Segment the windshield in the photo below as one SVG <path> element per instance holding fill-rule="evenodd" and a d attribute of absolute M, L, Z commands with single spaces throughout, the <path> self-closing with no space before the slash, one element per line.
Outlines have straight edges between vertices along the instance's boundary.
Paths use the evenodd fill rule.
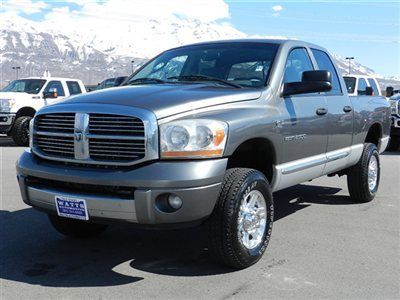
<path fill-rule="evenodd" d="M 125 85 L 134 84 L 157 84 L 165 82 L 186 82 L 190 81 L 211 82 L 222 85 L 224 81 L 241 87 L 260 87 L 265 85 L 276 53 L 279 45 L 277 44 L 242 42 L 240 43 L 219 43 L 189 46 L 170 50 L 163 53 L 150 61 L 141 69 L 126 81 Z"/>
<path fill-rule="evenodd" d="M 347 92 L 351 94 L 352 93 L 354 93 L 355 89 L 356 82 L 356 78 L 354 77 L 344 77 L 345 85 L 346 83 Z"/>
<path fill-rule="evenodd" d="M 15 80 L 13 81 L 1 91 L 6 92 L 24 92 L 30 94 L 38 94 L 42 88 L 46 81 L 47 80 L 37 79 L 23 79 L 19 80 Z"/>

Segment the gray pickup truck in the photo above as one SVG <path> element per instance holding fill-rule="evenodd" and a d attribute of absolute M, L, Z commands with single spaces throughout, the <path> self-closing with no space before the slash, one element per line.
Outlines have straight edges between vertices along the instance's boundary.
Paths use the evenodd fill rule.
<path fill-rule="evenodd" d="M 355 202 L 370 202 L 377 193 L 380 176 L 379 154 L 389 143 L 390 111 L 388 102 L 382 97 L 348 97 L 345 84 L 330 56 L 324 48 L 300 41 L 284 40 L 236 40 L 195 44 L 166 51 L 151 60 L 128 79 L 123 87 L 74 96 L 64 101 L 41 109 L 31 123 L 30 148 L 24 152 L 17 163 L 18 178 L 23 202 L 47 213 L 52 224 L 63 235 L 82 238 L 98 234 L 111 222 L 122 221 L 164 228 L 203 224 L 209 229 L 209 251 L 218 261 L 235 268 L 246 268 L 261 258 L 270 239 L 274 215 L 273 192 L 325 175 L 347 175 L 350 197 Z"/>

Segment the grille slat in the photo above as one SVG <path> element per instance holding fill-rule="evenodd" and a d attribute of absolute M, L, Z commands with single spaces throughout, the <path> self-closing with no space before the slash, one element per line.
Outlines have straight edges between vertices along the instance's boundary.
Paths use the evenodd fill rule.
<path fill-rule="evenodd" d="M 65 139 L 53 137 L 48 137 L 36 135 L 36 140 L 43 141 L 48 141 L 53 142 L 58 141 L 68 143 L 72 143 L 73 145 L 73 140 L 70 141 Z"/>
<path fill-rule="evenodd" d="M 88 143 L 88 155 L 86 159 L 76 160 L 77 163 L 96 163 L 101 164 L 116 163 L 114 164 L 132 162 L 146 157 L 146 148 L 145 127 L 143 121 L 136 117 L 107 114 L 88 114 L 88 127 L 85 133 L 86 138 L 75 141 L 75 113 L 57 113 L 51 114 L 40 115 L 35 118 L 34 131 L 34 146 L 42 152 L 46 157 L 53 158 L 75 160 L 75 155 L 74 151 L 76 142 L 81 143 Z M 81 116 L 76 116 L 78 121 Z"/>
<path fill-rule="evenodd" d="M 50 149 L 66 151 L 66 152 L 73 153 L 73 151 L 68 150 L 67 151 L 65 146 L 56 145 L 46 144 L 38 143 L 38 145 L 42 147 L 44 149 Z"/>
<path fill-rule="evenodd" d="M 45 151 L 50 152 L 54 152 L 58 154 L 59 153 L 69 154 L 73 154 L 73 152 L 69 151 L 62 150 L 49 148 L 45 147 L 47 148 L 42 148 L 44 152 Z"/>
<path fill-rule="evenodd" d="M 144 152 L 145 148 L 143 147 L 130 147 L 132 146 L 126 147 L 118 147 L 118 148 L 111 146 L 92 145 L 91 145 L 90 148 L 91 149 L 95 150 L 104 149 L 120 149 L 129 151 L 130 150 L 143 150 Z"/>
<path fill-rule="evenodd" d="M 91 154 L 99 154 L 103 153 L 105 154 L 110 153 L 114 153 L 117 155 L 121 153 L 124 154 L 128 154 L 132 153 L 133 154 L 137 154 L 139 155 L 144 153 L 144 151 L 142 150 L 136 151 L 138 150 L 122 149 L 109 150 L 99 149 L 95 149 L 91 148 L 90 151 Z"/>

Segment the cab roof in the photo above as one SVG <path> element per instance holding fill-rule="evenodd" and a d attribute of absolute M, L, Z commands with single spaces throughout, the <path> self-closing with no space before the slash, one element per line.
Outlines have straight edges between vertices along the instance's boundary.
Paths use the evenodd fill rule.
<path fill-rule="evenodd" d="M 18 78 L 19 80 L 24 79 L 40 79 L 51 80 L 70 81 L 82 81 L 79 79 L 71 78 L 55 77 L 50 77 L 38 76 L 34 76 L 32 77 L 28 77 Z"/>

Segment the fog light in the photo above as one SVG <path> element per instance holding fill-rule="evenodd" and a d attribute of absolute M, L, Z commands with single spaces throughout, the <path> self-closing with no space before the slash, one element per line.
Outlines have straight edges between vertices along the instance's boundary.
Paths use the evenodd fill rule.
<path fill-rule="evenodd" d="M 8 121 L 8 117 L 1 117 L 0 120 L 0 122 L 7 122 Z"/>
<path fill-rule="evenodd" d="M 171 193 L 168 197 L 168 203 L 173 209 L 178 210 L 182 205 L 182 199 L 176 195 L 172 194 Z"/>

